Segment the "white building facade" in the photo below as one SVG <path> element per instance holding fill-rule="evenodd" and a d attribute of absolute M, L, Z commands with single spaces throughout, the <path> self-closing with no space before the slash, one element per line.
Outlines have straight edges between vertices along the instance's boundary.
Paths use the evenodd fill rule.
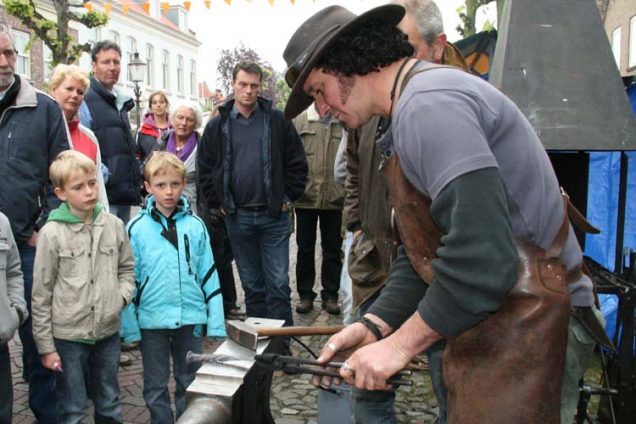
<path fill-rule="evenodd" d="M 201 44 L 187 26 L 187 13 L 183 6 L 171 6 L 167 14 L 163 13 L 159 0 L 150 0 L 150 8 L 148 14 L 142 9 L 142 1 L 130 0 L 128 12 L 124 13 L 123 2 L 110 1 L 111 7 L 108 24 L 102 27 L 90 29 L 80 25 L 78 37 L 80 43 L 89 42 L 93 44 L 98 41 L 109 39 L 118 44 L 122 51 L 122 69 L 117 87 L 132 94 L 135 86 L 128 72 L 127 66 L 135 52 L 139 52 L 139 58 L 147 63 L 145 81 L 141 84 L 142 92 L 142 114 L 147 108 L 147 99 L 152 92 L 160 89 L 166 93 L 171 104 L 185 100 L 198 102 L 198 73 L 197 62 L 198 50 Z M 84 54 L 80 60 L 80 66 L 88 72 L 92 68 L 90 54 Z M 105 2 L 92 0 L 94 10 L 103 11 Z"/>

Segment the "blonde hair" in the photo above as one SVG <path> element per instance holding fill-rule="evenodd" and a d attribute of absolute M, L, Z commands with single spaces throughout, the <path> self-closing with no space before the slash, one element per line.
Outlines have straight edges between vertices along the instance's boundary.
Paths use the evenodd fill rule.
<path fill-rule="evenodd" d="M 144 178 L 146 182 L 150 183 L 152 177 L 166 173 L 169 170 L 173 170 L 180 174 L 185 180 L 186 168 L 182 161 L 174 154 L 164 151 L 160 151 L 153 153 L 145 165 L 144 170 Z"/>
<path fill-rule="evenodd" d="M 74 79 L 80 82 L 84 86 L 85 90 L 88 90 L 90 82 L 86 74 L 82 71 L 80 67 L 76 65 L 58 64 L 52 71 L 49 83 L 49 87 L 50 91 L 57 89 L 67 77 Z"/>
<path fill-rule="evenodd" d="M 89 157 L 82 153 L 72 150 L 67 150 L 60 153 L 52 163 L 49 169 L 49 173 L 50 179 L 54 187 L 63 189 L 68 180 L 73 172 L 81 171 L 87 174 L 96 174 L 96 165 Z"/>

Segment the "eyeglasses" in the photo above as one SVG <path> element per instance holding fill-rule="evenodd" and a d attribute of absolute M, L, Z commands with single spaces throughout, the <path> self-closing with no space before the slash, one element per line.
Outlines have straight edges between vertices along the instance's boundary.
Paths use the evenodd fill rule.
<path fill-rule="evenodd" d="M 3 49 L 5 50 L 0 50 L 0 55 L 4 55 L 6 59 L 12 59 L 16 54 L 17 56 L 18 52 L 16 49 Z"/>

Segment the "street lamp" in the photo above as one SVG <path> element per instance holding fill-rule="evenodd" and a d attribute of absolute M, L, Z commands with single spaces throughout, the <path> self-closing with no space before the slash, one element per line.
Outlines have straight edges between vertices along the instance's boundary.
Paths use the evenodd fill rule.
<path fill-rule="evenodd" d="M 137 130 L 140 126 L 140 116 L 141 110 L 140 99 L 142 92 L 141 93 L 140 83 L 144 81 L 145 72 L 147 64 L 139 58 L 139 52 L 134 52 L 132 60 L 128 64 L 128 70 L 131 81 L 135 84 L 134 92 L 136 103 L 136 120 Z"/>

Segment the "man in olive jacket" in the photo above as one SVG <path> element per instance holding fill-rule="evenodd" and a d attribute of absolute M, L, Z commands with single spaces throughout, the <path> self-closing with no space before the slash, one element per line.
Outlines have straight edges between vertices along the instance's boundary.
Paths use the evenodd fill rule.
<path fill-rule="evenodd" d="M 335 159 L 341 140 L 347 135 L 339 122 L 329 117 L 321 119 L 313 105 L 293 121 L 304 145 L 309 167 L 309 176 L 305 192 L 294 204 L 296 219 L 297 263 L 296 267 L 297 289 L 300 299 L 296 307 L 297 313 L 308 313 L 313 307 L 313 301 L 316 296 L 313 290 L 315 278 L 315 260 L 316 226 L 320 223 L 322 254 L 322 264 L 321 269 L 322 289 L 321 294 L 322 306 L 329 314 L 340 314 L 338 303 L 339 278 L 342 265 L 341 256 L 342 237 L 340 236 L 344 188 L 334 180 L 334 167 Z"/>

